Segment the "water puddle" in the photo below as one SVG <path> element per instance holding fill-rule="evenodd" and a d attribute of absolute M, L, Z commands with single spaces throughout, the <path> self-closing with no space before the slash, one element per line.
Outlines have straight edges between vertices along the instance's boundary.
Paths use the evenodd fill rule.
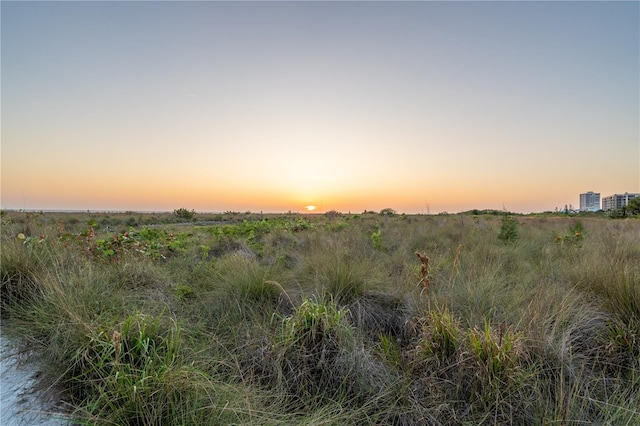
<path fill-rule="evenodd" d="M 61 401 L 52 390 L 42 389 L 39 380 L 41 372 L 37 365 L 16 354 L 15 349 L 9 340 L 4 336 L 0 334 L 0 424 L 4 426 L 25 426 L 30 425 L 58 426 L 72 424 L 62 419 L 63 411 Z"/>

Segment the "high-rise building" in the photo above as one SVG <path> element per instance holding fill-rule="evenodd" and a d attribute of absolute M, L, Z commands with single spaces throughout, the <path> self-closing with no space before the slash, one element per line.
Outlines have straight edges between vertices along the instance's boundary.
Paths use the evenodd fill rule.
<path fill-rule="evenodd" d="M 580 194 L 580 211 L 596 211 L 600 210 L 600 193 L 595 193 L 591 191 Z"/>
<path fill-rule="evenodd" d="M 616 194 L 602 198 L 602 210 L 612 210 L 619 209 L 627 205 L 631 199 L 635 198 L 640 196 L 640 193 L 626 193 L 622 194 Z"/>

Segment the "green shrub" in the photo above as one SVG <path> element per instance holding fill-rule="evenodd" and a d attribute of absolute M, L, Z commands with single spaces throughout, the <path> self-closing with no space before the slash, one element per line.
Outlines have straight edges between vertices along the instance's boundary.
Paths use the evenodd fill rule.
<path fill-rule="evenodd" d="M 195 217 L 195 211 L 193 210 L 189 210 L 185 208 L 181 208 L 174 210 L 174 215 L 179 219 L 185 220 L 188 221 L 192 221 Z"/>
<path fill-rule="evenodd" d="M 381 250 L 384 248 L 382 244 L 382 240 L 381 231 L 382 230 L 378 229 L 372 233 L 371 236 L 371 240 L 373 241 L 374 247 L 377 250 Z"/>
<path fill-rule="evenodd" d="M 498 237 L 501 240 L 505 242 L 515 242 L 518 237 L 517 224 L 516 220 L 509 215 L 505 214 L 502 218 L 501 222 L 500 231 Z"/>

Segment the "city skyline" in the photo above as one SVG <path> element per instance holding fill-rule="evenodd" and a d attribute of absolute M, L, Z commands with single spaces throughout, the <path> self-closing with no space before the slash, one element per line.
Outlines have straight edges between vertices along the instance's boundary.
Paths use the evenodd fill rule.
<path fill-rule="evenodd" d="M 548 211 L 576 202 L 586 187 L 605 195 L 640 190 L 640 3 L 625 2 L 1 2 L 2 59 L 2 208 L 35 210 L 168 211 L 182 207 L 199 211 L 309 211 L 358 211 L 388 208 L 407 213 L 459 212 L 474 209 L 503 209 L 522 213 Z"/>

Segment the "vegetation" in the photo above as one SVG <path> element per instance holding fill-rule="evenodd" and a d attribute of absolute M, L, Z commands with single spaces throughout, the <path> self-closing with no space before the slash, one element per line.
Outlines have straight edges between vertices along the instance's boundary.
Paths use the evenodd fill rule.
<path fill-rule="evenodd" d="M 627 205 L 626 204 L 625 209 L 628 215 L 632 216 L 636 216 L 640 215 L 640 197 L 636 197 L 632 199 L 631 199 Z"/>
<path fill-rule="evenodd" d="M 0 267 L 3 333 L 12 337 L 48 366 L 41 380 L 60 386 L 70 410 L 62 414 L 81 424 L 155 425 L 286 424 L 456 425 L 461 424 L 636 424 L 640 423 L 640 233 L 640 219 L 632 216 L 614 220 L 606 216 L 524 215 L 474 211 L 456 215 L 399 215 L 387 208 L 380 214 L 267 215 L 247 213 L 198 214 L 198 221 L 185 225 L 175 213 L 48 213 L 2 212 Z"/>
<path fill-rule="evenodd" d="M 630 216 L 640 216 L 640 197 L 636 197 L 630 200 L 629 200 L 628 204 L 618 209 L 614 210 L 610 212 L 610 216 L 616 218 L 622 218 Z"/>
<path fill-rule="evenodd" d="M 498 237 L 501 240 L 507 242 L 515 242 L 518 236 L 517 229 L 517 225 L 515 219 L 510 216 L 506 214 L 502 218 L 500 230 Z"/>
<path fill-rule="evenodd" d="M 174 214 L 180 219 L 184 220 L 189 221 L 193 220 L 195 217 L 195 211 L 193 210 L 189 210 L 185 208 L 181 208 L 174 210 Z"/>

